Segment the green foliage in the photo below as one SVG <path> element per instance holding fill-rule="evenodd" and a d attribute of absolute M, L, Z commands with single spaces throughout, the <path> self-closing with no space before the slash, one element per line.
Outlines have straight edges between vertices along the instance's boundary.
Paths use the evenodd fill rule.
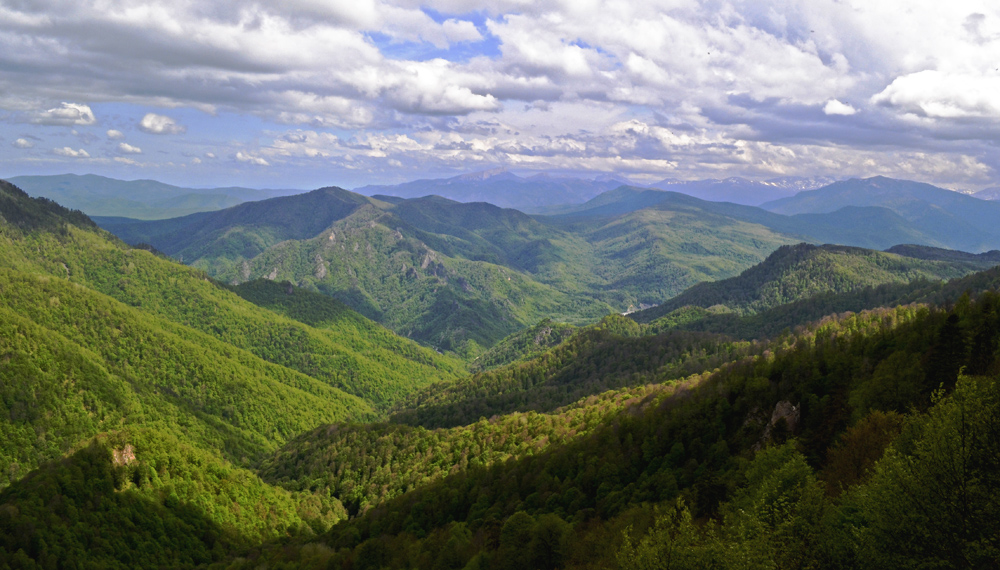
<path fill-rule="evenodd" d="M 639 322 L 648 323 L 685 306 L 692 306 L 705 308 L 722 307 L 739 315 L 759 313 L 791 302 L 802 302 L 818 295 L 862 291 L 887 284 L 917 281 L 926 286 L 927 282 L 944 280 L 959 277 L 985 267 L 984 263 L 965 259 L 950 261 L 930 261 L 858 248 L 831 245 L 817 246 L 802 244 L 780 247 L 763 262 L 748 269 L 736 277 L 715 282 L 706 282 L 695 286 L 657 307 L 630 315 Z"/>
<path fill-rule="evenodd" d="M 482 203 L 462 204 L 434 197 L 382 202 L 337 189 L 324 189 L 299 196 L 262 202 L 260 212 L 247 203 L 223 212 L 155 222 L 109 221 L 105 226 L 130 243 L 145 242 L 226 282 L 239 283 L 260 277 L 282 280 L 335 297 L 357 311 L 403 335 L 458 354 L 477 356 L 469 343 L 488 348 L 501 339 L 546 317 L 576 325 L 592 322 L 610 311 L 661 302 L 699 281 L 730 276 L 760 260 L 776 247 L 795 241 L 759 226 L 687 206 L 679 209 L 634 212 L 616 219 L 595 218 L 581 219 L 537 218 Z"/>
<path fill-rule="evenodd" d="M 18 551 L 44 567 L 98 566 L 112 568 L 175 566 L 188 567 L 224 558 L 261 541 L 294 534 L 321 532 L 346 514 L 338 502 L 317 496 L 296 494 L 266 485 L 249 471 L 235 467 L 176 438 L 155 430 L 133 429 L 102 435 L 65 459 L 46 464 L 26 478 L 0 492 L 0 565 L 16 563 Z"/>
<path fill-rule="evenodd" d="M 395 424 L 339 424 L 317 428 L 290 441 L 260 465 L 259 472 L 266 481 L 289 489 L 328 494 L 343 502 L 352 515 L 365 511 L 397 496 L 446 476 L 542 452 L 588 434 L 622 409 L 634 405 L 657 392 L 654 388 L 644 387 L 603 393 L 552 414 L 516 413 L 459 427 L 432 430 Z"/>
<path fill-rule="evenodd" d="M 850 503 L 858 509 L 859 558 L 863 567 L 880 568 L 945 567 L 985 568 L 994 566 L 1000 557 L 1000 429 L 1000 388 L 996 377 L 964 377 L 954 393 L 940 400 L 926 415 L 912 418 L 891 450 L 877 466 L 870 484 L 857 489 Z"/>
<path fill-rule="evenodd" d="M 505 338 L 478 357 L 470 365 L 470 371 L 475 372 L 486 371 L 519 361 L 528 360 L 551 348 L 560 344 L 571 336 L 575 329 L 572 325 L 554 322 L 550 319 L 544 319 L 536 325 L 513 334 Z"/>
<path fill-rule="evenodd" d="M 571 338 L 532 360 L 477 374 L 451 382 L 437 384 L 415 393 L 398 406 L 392 421 L 427 427 L 446 427 L 472 423 L 481 418 L 518 411 L 550 411 L 607 390 L 676 380 L 717 367 L 725 363 L 761 351 L 762 346 L 704 333 L 673 332 L 654 336 L 643 336 L 641 326 L 621 315 L 609 315 L 596 325 L 579 329 Z"/>

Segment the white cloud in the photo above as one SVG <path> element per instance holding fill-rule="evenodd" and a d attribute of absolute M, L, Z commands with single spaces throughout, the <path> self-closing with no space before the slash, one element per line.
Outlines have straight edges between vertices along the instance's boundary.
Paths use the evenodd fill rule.
<path fill-rule="evenodd" d="M 847 116 L 856 114 L 857 110 L 852 106 L 835 99 L 830 99 L 824 106 L 823 110 L 826 115 L 843 115 Z"/>
<path fill-rule="evenodd" d="M 142 154 L 142 149 L 138 147 L 123 142 L 118 145 L 119 152 L 120 151 L 127 154 Z"/>
<path fill-rule="evenodd" d="M 83 149 L 75 150 L 70 147 L 64 147 L 60 148 L 54 148 L 52 152 L 57 155 L 66 157 L 75 158 L 89 158 L 90 156 L 88 152 Z"/>
<path fill-rule="evenodd" d="M 96 123 L 96 119 L 90 107 L 84 104 L 62 102 L 61 106 L 37 113 L 32 122 L 36 124 L 62 126 L 88 126 Z"/>
<path fill-rule="evenodd" d="M 268 166 L 270 165 L 265 159 L 245 153 L 241 151 L 238 151 L 235 156 L 236 160 L 243 162 L 261 166 Z"/>
<path fill-rule="evenodd" d="M 1000 119 L 1000 75 L 987 76 L 983 74 L 959 73 L 949 73 L 936 70 L 926 70 L 898 77 L 882 91 L 872 97 L 872 102 L 893 107 L 903 111 L 933 118 L 949 119 L 964 118 L 983 118 Z"/>
<path fill-rule="evenodd" d="M 130 158 L 124 157 L 114 157 L 114 161 L 123 164 L 131 166 L 143 166 L 142 163 Z"/>
<path fill-rule="evenodd" d="M 174 135 L 186 132 L 186 127 L 178 124 L 171 118 L 166 116 L 153 113 L 147 113 L 140 121 L 139 127 L 142 131 L 153 134 L 165 134 Z"/>
<path fill-rule="evenodd" d="M 202 161 L 200 158 L 196 157 L 193 157 L 190 162 L 194 165 L 198 165 L 202 163 Z"/>
<path fill-rule="evenodd" d="M 882 164 L 937 152 L 947 156 L 940 169 L 913 171 L 940 180 L 958 175 L 959 156 L 997 157 L 989 143 L 1000 135 L 1000 5 L 984 0 L 912 3 L 903 11 L 898 0 L 774 0 L 705 2 L 694 0 L 558 0 L 473 2 L 469 0 L 292 0 L 280 3 L 164 0 L 60 3 L 43 0 L 0 6 L 0 67 L 40 71 L 0 77 L 0 107 L 26 122 L 84 127 L 97 123 L 90 106 L 63 100 L 140 105 L 157 109 L 202 109 L 208 122 L 248 116 L 317 133 L 300 141 L 229 127 L 198 143 L 246 163 L 268 162 L 276 173 L 290 161 L 319 169 L 338 159 L 379 177 L 394 159 L 419 177 L 421 167 L 459 170 L 502 160 L 532 168 L 621 168 L 653 177 L 680 169 L 685 176 L 801 172 L 803 167 L 856 169 L 851 154 Z M 151 112 L 139 122 L 144 133 L 184 133 L 175 119 Z M 838 116 L 865 112 L 864 130 Z M 488 19 L 478 27 L 461 15 L 481 11 Z M 177 150 L 209 161 L 211 155 L 186 147 Z M 271 138 L 277 141 L 250 154 L 244 150 Z M 123 142 L 126 135 L 112 128 L 107 138 Z M 342 138 L 321 138 L 323 129 L 335 129 Z M 987 168 L 999 167 L 998 158 L 981 158 Z"/>
<path fill-rule="evenodd" d="M 24 138 L 17 138 L 12 144 L 15 148 L 24 149 L 29 149 L 34 147 L 34 143 Z"/>
<path fill-rule="evenodd" d="M 212 152 L 206 152 L 204 156 L 207 158 L 212 159 L 213 159 L 217 158 L 216 154 Z"/>

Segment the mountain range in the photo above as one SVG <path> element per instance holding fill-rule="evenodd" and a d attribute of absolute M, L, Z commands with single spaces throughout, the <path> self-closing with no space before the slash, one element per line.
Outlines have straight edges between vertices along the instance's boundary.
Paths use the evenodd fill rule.
<path fill-rule="evenodd" d="M 223 281 L 167 258 L 155 244 L 130 247 L 77 212 L 0 182 L 0 498 L 0 567 L 207 568 L 617 568 L 632 570 L 676 562 L 687 567 L 826 568 L 991 567 L 997 558 L 1000 434 L 1000 272 L 995 251 L 978 254 L 912 244 L 882 252 L 854 247 L 801 245 L 737 214 L 775 220 L 794 217 L 664 192 L 668 200 L 628 211 L 645 189 L 627 189 L 573 215 L 534 218 L 513 210 L 434 198 L 386 201 L 332 189 L 181 219 L 152 222 L 112 220 L 140 237 L 168 236 L 190 252 L 254 253 L 268 271 L 314 241 L 346 256 L 322 258 L 326 271 L 348 269 L 375 292 L 380 279 L 363 275 L 385 260 L 409 262 L 402 280 L 439 278 L 437 285 L 467 292 L 456 267 L 500 271 L 499 285 L 541 275 L 555 284 L 589 283 L 580 272 L 630 275 L 619 290 L 652 286 L 675 263 L 745 267 L 679 295 L 683 306 L 651 320 L 604 313 L 573 328 L 541 319 L 501 340 L 471 366 L 394 334 L 329 296 L 280 278 Z M 699 315 L 700 330 L 685 330 L 679 310 Z M 605 252 L 595 265 L 575 265 L 589 251 Z M 761 252 L 761 264 L 725 252 Z"/>
<path fill-rule="evenodd" d="M 610 312 L 624 312 L 661 304 L 698 282 L 730 278 L 762 260 L 779 246 L 805 242 L 883 249 L 905 244 L 978 251 L 1000 246 L 1000 235 L 995 239 L 983 229 L 994 204 L 916 183 L 875 178 L 842 182 L 799 194 L 822 206 L 784 206 L 785 202 L 771 202 L 773 209 L 796 213 L 787 214 L 751 206 L 702 200 L 676 192 L 621 186 L 580 204 L 561 207 L 556 214 L 534 216 L 480 202 L 463 203 L 441 198 L 368 197 L 334 187 L 166 220 L 148 221 L 97 217 L 95 221 L 130 244 L 146 243 L 223 281 L 234 284 L 262 278 L 283 281 L 332 296 L 402 335 L 472 358 L 502 338 L 548 317 L 579 326 Z M 866 206 L 843 205 L 845 189 L 867 196 Z M 886 188 L 906 198 L 877 198 Z M 986 205 L 974 213 L 966 200 Z M 912 213 L 934 211 L 937 217 Z"/>
<path fill-rule="evenodd" d="M 9 181 L 34 197 L 43 197 L 53 200 L 66 207 L 79 210 L 91 216 L 119 216 L 140 219 L 159 219 L 181 216 L 197 212 L 217 210 L 233 206 L 245 202 L 298 193 L 300 190 L 263 190 L 235 187 L 200 189 L 179 187 L 152 180 L 140 180 L 124 181 L 91 174 L 85 175 L 64 174 L 60 175 L 25 176 L 11 177 Z"/>

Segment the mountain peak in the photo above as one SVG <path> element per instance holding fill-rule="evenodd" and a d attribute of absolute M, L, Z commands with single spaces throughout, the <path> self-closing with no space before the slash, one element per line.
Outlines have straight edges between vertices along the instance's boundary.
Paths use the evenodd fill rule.
<path fill-rule="evenodd" d="M 452 181 L 461 182 L 471 182 L 484 181 L 489 179 L 501 177 L 505 179 L 515 179 L 519 177 L 509 171 L 508 167 L 499 167 L 491 169 L 460 175 L 451 179 Z"/>

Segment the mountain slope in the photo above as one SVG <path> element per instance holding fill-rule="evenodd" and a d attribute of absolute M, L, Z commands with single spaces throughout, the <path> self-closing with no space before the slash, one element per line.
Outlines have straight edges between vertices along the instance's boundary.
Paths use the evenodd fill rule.
<path fill-rule="evenodd" d="M 470 357 L 508 335 L 543 318 L 578 324 L 595 321 L 609 312 L 660 302 L 699 281 L 730 276 L 765 257 L 774 247 L 798 241 L 766 229 L 700 208 L 701 200 L 680 212 L 648 211 L 631 213 L 619 219 L 531 217 L 520 212 L 483 203 L 460 203 L 438 197 L 382 202 L 333 188 L 295 196 L 239 206 L 230 210 L 156 222 L 98 219 L 102 225 L 130 243 L 146 242 L 226 282 L 238 283 L 263 277 L 287 281 L 331 296 L 399 333 Z"/>
<path fill-rule="evenodd" d="M 457 375 L 461 365 L 397 336 L 341 306 L 311 326 L 252 304 L 206 279 L 204 274 L 114 241 L 85 217 L 43 199 L 31 199 L 13 185 L 0 184 L 0 211 L 6 220 L 17 220 L 18 225 L 0 222 L 0 326 L 4 327 L 2 368 L 5 416 L 0 428 L 8 439 L 19 443 L 0 455 L 2 485 L 19 477 L 42 461 L 59 456 L 82 438 L 122 425 L 155 425 L 244 465 L 296 433 L 334 419 L 369 418 L 376 415 L 371 403 L 383 408 L 414 389 Z"/>
<path fill-rule="evenodd" d="M 992 265 L 992 261 L 975 258 L 958 261 L 930 261 L 888 253 L 842 246 L 798 244 L 779 248 L 763 262 L 732 278 L 699 284 L 659 306 L 629 315 L 638 322 L 647 323 L 685 306 L 716 308 L 741 315 L 756 313 L 790 302 L 802 300 L 824 293 L 837 293 L 863 289 L 889 283 L 903 283 L 916 280 L 945 280 L 961 276 Z"/>
<path fill-rule="evenodd" d="M 32 197 L 44 197 L 55 201 L 67 207 L 80 210 L 91 216 L 118 216 L 141 219 L 160 219 L 182 216 L 197 212 L 217 210 L 233 206 L 246 201 L 260 200 L 272 197 L 298 193 L 294 190 L 258 190 L 237 187 L 204 189 L 183 188 L 151 180 L 124 181 L 90 174 L 82 175 L 65 174 L 44 176 L 21 176 L 10 178 L 9 182 L 23 189 Z"/>

